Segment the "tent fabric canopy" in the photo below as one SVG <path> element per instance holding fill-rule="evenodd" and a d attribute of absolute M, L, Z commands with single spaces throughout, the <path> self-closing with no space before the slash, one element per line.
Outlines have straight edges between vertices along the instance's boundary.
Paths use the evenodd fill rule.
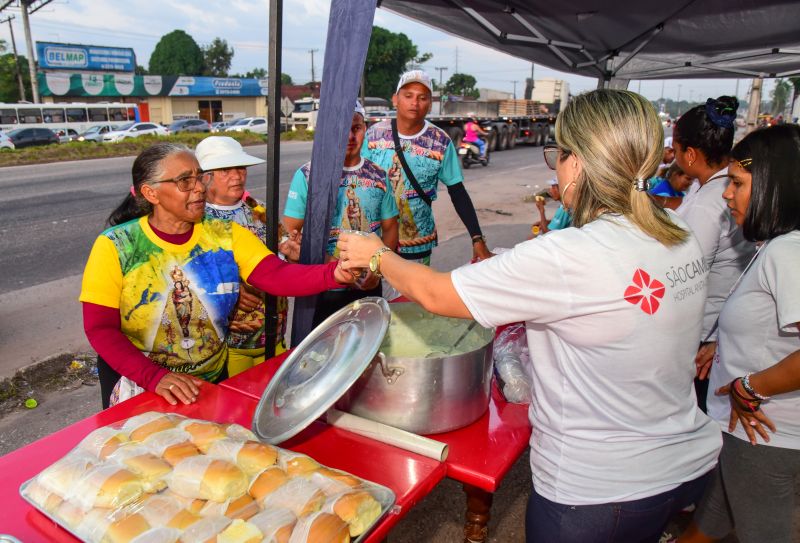
<path fill-rule="evenodd" d="M 457 36 L 554 69 L 605 80 L 624 79 L 783 77 L 800 74 L 800 2 L 793 0 L 687 0 L 676 2 L 645 0 L 581 0 L 566 2 L 547 0 L 383 0 L 380 7 Z"/>

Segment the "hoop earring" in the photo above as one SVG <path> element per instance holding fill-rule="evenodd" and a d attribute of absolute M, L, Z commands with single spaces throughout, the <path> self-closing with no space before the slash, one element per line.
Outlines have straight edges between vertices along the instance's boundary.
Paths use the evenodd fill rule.
<path fill-rule="evenodd" d="M 690 167 L 692 166 L 694 161 L 689 161 L 689 163 L 688 163 Z"/>

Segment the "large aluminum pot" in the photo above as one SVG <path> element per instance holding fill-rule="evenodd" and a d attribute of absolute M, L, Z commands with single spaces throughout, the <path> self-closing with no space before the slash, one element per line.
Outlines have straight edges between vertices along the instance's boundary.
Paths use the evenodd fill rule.
<path fill-rule="evenodd" d="M 392 319 L 380 350 L 362 375 L 337 404 L 337 408 L 359 416 L 419 434 L 441 433 L 466 426 L 481 417 L 488 407 L 492 372 L 492 351 L 493 331 L 482 327 L 473 321 L 435 316 L 413 303 L 390 303 Z"/>

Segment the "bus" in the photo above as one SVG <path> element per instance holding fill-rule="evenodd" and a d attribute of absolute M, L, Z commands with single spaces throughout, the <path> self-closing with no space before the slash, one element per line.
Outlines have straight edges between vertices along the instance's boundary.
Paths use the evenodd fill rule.
<path fill-rule="evenodd" d="M 19 103 L 0 103 L 0 131 L 8 131 L 19 128 L 47 128 L 57 132 L 72 129 L 81 134 L 93 126 L 111 124 L 121 124 L 131 121 L 140 121 L 140 116 L 137 104 L 124 103 L 51 103 L 41 104 Z"/>

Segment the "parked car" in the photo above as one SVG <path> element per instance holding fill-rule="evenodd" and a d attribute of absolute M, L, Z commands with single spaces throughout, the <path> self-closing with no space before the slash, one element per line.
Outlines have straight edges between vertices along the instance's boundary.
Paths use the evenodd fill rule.
<path fill-rule="evenodd" d="M 164 136 L 168 135 L 167 129 L 154 123 L 144 122 L 132 122 L 121 125 L 117 130 L 103 134 L 102 141 L 105 143 L 122 141 L 123 139 L 137 137 L 145 135 L 153 135 Z"/>
<path fill-rule="evenodd" d="M 221 122 L 216 122 L 211 125 L 211 132 L 216 133 L 223 132 L 227 128 L 231 126 L 235 121 L 223 121 Z"/>
<path fill-rule="evenodd" d="M 7 135 L 17 149 L 38 145 L 59 144 L 59 138 L 52 130 L 43 128 L 18 128 L 8 132 Z"/>
<path fill-rule="evenodd" d="M 170 124 L 167 129 L 169 134 L 177 134 L 183 132 L 211 132 L 211 127 L 207 121 L 200 119 L 181 119 Z"/>
<path fill-rule="evenodd" d="M 74 129 L 69 128 L 65 129 L 60 129 L 55 132 L 59 139 L 59 143 L 68 143 L 72 141 L 76 141 L 79 135 Z"/>
<path fill-rule="evenodd" d="M 0 151 L 11 150 L 15 149 L 15 145 L 7 135 L 0 130 Z"/>
<path fill-rule="evenodd" d="M 268 130 L 268 126 L 266 118 L 260 117 L 247 117 L 237 121 L 232 125 L 225 129 L 225 131 L 239 132 L 243 132 L 247 131 L 262 134 L 266 134 Z"/>
<path fill-rule="evenodd" d="M 76 141 L 85 142 L 91 142 L 98 143 L 102 141 L 102 136 L 117 129 L 117 125 L 108 124 L 106 125 L 95 125 L 84 132 L 77 137 Z"/>

